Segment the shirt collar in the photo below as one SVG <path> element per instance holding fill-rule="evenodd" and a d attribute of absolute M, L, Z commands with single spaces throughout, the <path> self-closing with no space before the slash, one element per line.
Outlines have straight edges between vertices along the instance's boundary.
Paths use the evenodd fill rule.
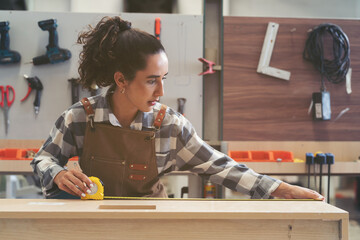
<path fill-rule="evenodd" d="M 159 111 L 161 107 L 161 103 L 156 103 L 152 110 L 148 112 L 144 112 L 138 111 L 138 112 L 135 118 L 130 125 L 130 128 L 134 130 L 140 130 L 138 131 L 145 130 L 149 130 L 154 129 L 153 122 L 154 124 L 155 117 L 156 115 Z M 109 122 L 114 126 L 122 127 L 121 126 L 121 125 L 114 114 L 113 114 L 110 109 L 108 114 Z"/>
<path fill-rule="evenodd" d="M 134 130 L 138 130 L 141 131 L 143 127 L 143 121 L 145 113 L 138 111 L 138 112 L 135 118 L 130 125 L 130 129 Z M 108 116 L 109 120 L 110 123 L 114 126 L 122 127 L 120 123 L 116 117 L 112 112 L 109 112 Z M 151 126 L 150 124 L 150 127 L 146 124 L 144 127 L 146 128 L 150 128 Z"/>
<path fill-rule="evenodd" d="M 153 129 L 154 117 L 154 111 L 157 112 L 159 111 L 161 104 L 160 103 L 156 103 L 151 111 L 147 112 L 144 112 L 138 111 L 136 116 L 135 118 L 130 125 L 130 129 L 137 130 L 142 131 L 140 130 L 147 129 Z M 106 118 L 104 115 L 104 120 L 108 121 L 114 126 L 122 127 L 120 123 L 114 114 L 111 109 L 110 98 L 114 91 L 113 88 L 109 88 L 109 89 L 104 97 L 105 102 L 104 103 L 104 114 L 106 114 Z"/>

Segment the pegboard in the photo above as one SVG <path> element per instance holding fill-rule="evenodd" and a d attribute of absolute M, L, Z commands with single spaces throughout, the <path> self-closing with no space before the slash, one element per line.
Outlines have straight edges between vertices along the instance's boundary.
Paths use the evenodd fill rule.
<path fill-rule="evenodd" d="M 360 93 L 360 84 L 358 80 L 360 63 L 359 59 L 360 53 L 359 20 L 292 18 L 231 17 L 230 17 L 224 17 L 224 42 L 223 115 L 223 140 L 234 141 L 360 141 Z M 351 51 L 350 55 L 352 72 L 352 93 L 347 95 L 345 81 L 339 84 L 332 84 L 325 80 L 327 90 L 331 95 L 332 120 L 328 121 L 314 121 L 309 109 L 312 98 L 312 92 L 320 92 L 320 74 L 311 63 L 304 60 L 302 56 L 309 30 L 323 23 L 331 23 L 339 25 L 349 38 Z M 257 68 L 267 27 L 269 22 L 279 23 L 279 28 L 269 66 L 291 72 L 290 80 L 288 81 L 257 73 Z M 345 114 L 340 115 L 345 109 L 349 109 Z"/>
<path fill-rule="evenodd" d="M 10 124 L 8 134 L 5 136 L 5 129 L 4 118 L 2 108 L 0 112 L 0 139 L 46 139 L 57 118 L 71 105 L 71 85 L 67 79 L 78 78 L 78 58 L 81 48 L 76 42 L 79 32 L 85 30 L 90 23 L 93 27 L 103 16 L 111 16 L 115 14 L 75 13 L 61 13 L 14 11 L 0 11 L 0 21 L 10 21 L 10 49 L 19 52 L 21 56 L 21 63 L 9 65 L 0 65 L 0 85 L 10 85 L 14 87 L 16 94 L 15 101 L 9 111 Z M 203 16 L 188 15 L 120 13 L 120 17 L 131 22 L 133 27 L 154 34 L 154 24 L 156 16 L 161 18 L 161 40 L 166 50 L 169 60 L 169 74 L 164 83 L 165 95 L 159 101 L 177 110 L 177 98 L 187 98 L 184 111 L 186 116 L 194 126 L 199 135 L 202 136 L 202 116 L 203 108 L 202 85 L 202 77 L 198 75 L 202 70 L 202 65 L 197 59 L 203 56 Z M 70 50 L 72 54 L 71 59 L 62 63 L 41 65 L 35 66 L 29 62 L 35 57 L 44 54 L 48 43 L 49 33 L 38 28 L 38 21 L 52 18 L 56 19 L 58 26 L 59 47 Z M 39 114 L 35 116 L 33 105 L 35 97 L 34 91 L 25 102 L 19 102 L 27 93 L 28 85 L 23 76 L 25 74 L 31 77 L 36 76 L 41 80 L 44 87 Z M 80 97 L 91 95 L 85 91 L 81 91 Z"/>

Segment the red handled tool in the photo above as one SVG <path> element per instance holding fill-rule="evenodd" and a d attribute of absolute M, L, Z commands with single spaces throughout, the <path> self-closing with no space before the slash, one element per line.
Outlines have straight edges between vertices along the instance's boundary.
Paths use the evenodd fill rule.
<path fill-rule="evenodd" d="M 35 114 L 37 115 L 39 112 L 41 96 L 43 88 L 43 86 L 39 78 L 35 76 L 36 77 L 29 77 L 26 75 L 24 75 L 24 78 L 27 80 L 28 84 L 28 91 L 26 95 L 21 101 L 22 102 L 26 100 L 30 94 L 32 90 L 36 90 L 36 94 L 34 102 L 34 106 Z"/>
<path fill-rule="evenodd" d="M 4 109 L 5 127 L 5 132 L 7 136 L 9 126 L 10 124 L 8 112 L 15 99 L 15 92 L 13 87 L 9 85 L 5 86 L 0 86 L 1 98 L 0 106 Z M 11 100 L 10 97 L 10 96 L 12 96 Z"/>
<path fill-rule="evenodd" d="M 155 19 L 155 37 L 159 40 L 160 40 L 161 28 L 161 17 L 160 19 L 159 17 Z"/>

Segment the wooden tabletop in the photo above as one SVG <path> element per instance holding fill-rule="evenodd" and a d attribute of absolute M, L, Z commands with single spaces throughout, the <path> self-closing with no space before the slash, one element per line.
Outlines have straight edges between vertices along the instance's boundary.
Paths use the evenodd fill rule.
<path fill-rule="evenodd" d="M 0 199 L 0 218 L 29 218 L 33 219 L 52 218 L 98 218 L 135 219 L 139 218 L 174 219 L 282 219 L 335 219 L 348 218 L 348 212 L 321 201 L 307 200 L 300 201 L 296 200 L 218 200 L 214 201 L 201 199 L 197 200 L 102 200 L 98 201 L 94 200 L 66 200 L 44 199 Z"/>
<path fill-rule="evenodd" d="M 348 239 L 348 223 L 349 216 L 347 212 L 321 201 L 308 200 L 304 201 L 256 200 L 229 201 L 217 200 L 107 200 L 100 201 L 92 200 L 57 200 L 35 199 L 0 199 L 0 227 L 0 235 L 5 239 L 34 239 L 45 240 L 50 237 L 55 240 L 70 239 L 83 239 L 90 240 L 105 239 L 147 239 L 151 240 L 168 239 L 215 239 L 251 239 L 255 240 L 266 239 L 276 240 L 283 239 L 308 239 L 317 240 Z"/>

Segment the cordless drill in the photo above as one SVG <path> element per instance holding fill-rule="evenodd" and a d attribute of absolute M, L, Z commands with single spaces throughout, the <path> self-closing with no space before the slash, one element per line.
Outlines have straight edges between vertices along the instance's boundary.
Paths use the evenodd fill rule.
<path fill-rule="evenodd" d="M 32 60 L 34 65 L 38 65 L 51 63 L 52 64 L 62 62 L 67 60 L 71 58 L 71 53 L 70 51 L 65 49 L 59 48 L 58 43 L 58 34 L 56 30 L 57 28 L 57 23 L 56 19 L 49 19 L 47 20 L 39 21 L 38 24 L 40 28 L 44 31 L 49 31 L 49 44 L 46 46 L 47 50 L 45 55 L 43 55 L 36 57 Z"/>
<path fill-rule="evenodd" d="M 8 20 L 3 22 L 0 22 L 0 34 L 1 38 L 0 45 L 0 64 L 7 64 L 20 62 L 21 57 L 19 53 L 15 51 L 11 51 L 9 48 L 10 44 L 9 29 L 10 29 Z"/>

